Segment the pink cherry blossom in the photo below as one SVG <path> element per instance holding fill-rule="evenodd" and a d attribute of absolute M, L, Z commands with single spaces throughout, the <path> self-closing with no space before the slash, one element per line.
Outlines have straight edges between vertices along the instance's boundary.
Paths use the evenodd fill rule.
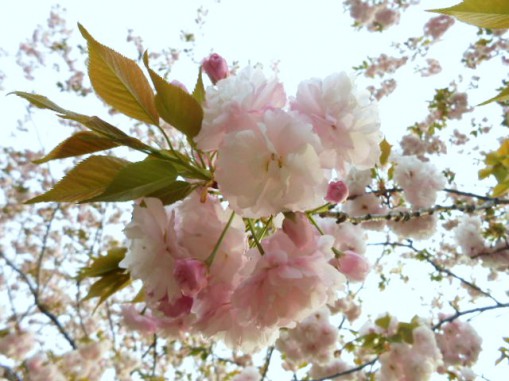
<path fill-rule="evenodd" d="M 371 267 L 367 259 L 363 256 L 356 253 L 352 251 L 348 250 L 343 255 L 338 258 L 331 261 L 331 265 L 332 264 L 351 281 L 364 281 L 371 268 Z"/>
<path fill-rule="evenodd" d="M 329 202 L 338 204 L 344 202 L 348 197 L 349 193 L 347 185 L 342 181 L 333 181 L 328 184 L 327 195 L 326 193 L 325 200 Z"/>
<path fill-rule="evenodd" d="M 394 179 L 403 189 L 406 200 L 416 208 L 423 208 L 432 206 L 435 202 L 437 197 L 437 191 L 441 190 L 445 185 L 445 177 L 435 166 L 428 162 L 424 162 L 413 156 L 403 156 L 398 159 L 398 163 L 394 173 Z"/>
<path fill-rule="evenodd" d="M 329 299 L 343 285 L 344 277 L 328 263 L 332 256 L 331 246 L 333 241 L 332 237 L 326 236 L 317 237 L 313 245 L 308 245 L 304 250 L 298 247 L 283 231 L 279 231 L 262 243 L 265 254 L 259 258 L 253 271 L 235 290 L 232 297 L 232 304 L 236 310 L 242 324 L 260 327 L 290 327 L 324 305 Z M 253 253 L 258 249 L 252 249 Z"/>
<path fill-rule="evenodd" d="M 207 88 L 203 122 L 200 132 L 195 138 L 198 148 L 205 151 L 217 150 L 221 144 L 226 133 L 248 129 L 253 123 L 257 123 L 266 110 L 282 108 L 286 103 L 286 95 L 282 84 L 276 79 L 268 80 L 261 70 L 248 67 L 236 74 L 218 82 L 216 86 Z"/>
<path fill-rule="evenodd" d="M 208 272 L 205 263 L 194 259 L 178 259 L 175 263 L 173 275 L 183 295 L 193 297 L 197 295 L 207 284 L 207 274 Z"/>
<path fill-rule="evenodd" d="M 134 306 L 124 306 L 122 309 L 123 322 L 128 328 L 147 334 L 152 334 L 156 332 L 158 328 L 158 320 L 149 314 L 142 315 L 138 312 Z"/>
<path fill-rule="evenodd" d="M 204 262 L 212 253 L 230 217 L 232 210 L 224 207 L 216 196 L 208 195 L 202 200 L 201 195 L 201 188 L 186 198 L 176 209 L 178 222 L 177 234 L 179 244 L 188 251 L 190 257 Z M 209 282 L 230 282 L 237 276 L 244 259 L 243 255 L 247 248 L 247 238 L 244 224 L 240 216 L 235 215 L 228 228 L 219 246 L 214 260 L 209 270 Z"/>
<path fill-rule="evenodd" d="M 345 174 L 349 167 L 353 166 L 359 169 L 369 169 L 377 163 L 380 153 L 379 144 L 382 139 L 378 114 L 377 106 L 369 100 L 369 93 L 359 91 L 355 86 L 352 80 L 344 72 L 328 76 L 324 80 L 312 79 L 300 83 L 295 100 L 291 104 L 291 108 L 298 111 L 309 118 L 313 125 L 315 131 L 319 136 L 326 151 L 323 155 L 334 159 L 328 159 L 326 164 L 340 171 Z"/>
<path fill-rule="evenodd" d="M 208 58 L 203 60 L 202 64 L 202 68 L 208 76 L 212 82 L 214 84 L 223 79 L 227 78 L 229 74 L 229 70 L 228 65 L 225 59 L 218 54 L 213 52 Z"/>
<path fill-rule="evenodd" d="M 319 157 L 321 146 L 317 137 L 312 131 L 312 127 L 296 114 L 276 110 L 266 112 L 261 122 L 251 129 L 227 134 L 224 143 L 218 153 L 216 177 L 220 189 L 233 210 L 245 217 L 263 217 L 287 210 L 296 211 L 303 211 L 317 207 L 323 202 L 321 197 L 325 192 L 327 182 Z"/>
<path fill-rule="evenodd" d="M 180 257 L 188 257 L 187 253 L 177 242 L 175 230 L 175 220 L 174 211 L 167 211 L 160 200 L 152 198 L 147 198 L 142 201 L 145 206 L 135 205 L 132 222 L 125 228 L 125 233 L 130 242 L 125 258 L 120 262 L 120 266 L 127 269 L 133 279 L 141 279 L 147 292 L 147 296 L 151 299 L 157 301 L 164 297 L 173 300 L 182 294 L 173 276 L 174 260 Z"/>

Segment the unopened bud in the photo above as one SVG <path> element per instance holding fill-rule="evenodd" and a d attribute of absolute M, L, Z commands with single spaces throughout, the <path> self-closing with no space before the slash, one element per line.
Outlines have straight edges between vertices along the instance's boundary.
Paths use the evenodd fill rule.
<path fill-rule="evenodd" d="M 342 181 L 334 181 L 330 183 L 329 182 L 326 197 L 325 195 L 325 200 L 331 203 L 339 204 L 343 202 L 347 199 L 349 195 L 349 191 L 346 184 Z"/>
<path fill-rule="evenodd" d="M 218 54 L 217 53 L 213 53 L 206 59 L 202 63 L 202 68 L 209 77 L 213 84 L 216 84 L 220 80 L 226 78 L 229 74 L 229 70 L 228 65 L 225 59 Z"/>

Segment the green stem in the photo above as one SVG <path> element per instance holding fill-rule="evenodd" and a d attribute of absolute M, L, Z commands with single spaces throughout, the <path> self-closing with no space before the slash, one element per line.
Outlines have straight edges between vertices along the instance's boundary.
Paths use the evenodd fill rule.
<path fill-rule="evenodd" d="M 174 149 L 168 136 L 162 127 L 158 124 L 156 125 L 155 125 L 163 135 L 165 140 L 169 147 L 171 151 L 174 151 Z"/>
<path fill-rule="evenodd" d="M 262 256 L 264 255 L 264 251 L 258 238 L 255 231 L 253 223 L 251 218 L 246 219 L 248 223 L 248 227 L 250 231 L 256 246 L 258 250 Z"/>
<path fill-rule="evenodd" d="M 235 211 L 234 213 L 233 210 L 228 221 L 219 238 L 212 252 L 208 258 L 206 259 L 205 264 L 209 267 L 211 266 L 222 242 L 226 233 L 232 222 L 235 215 Z"/>
<path fill-rule="evenodd" d="M 320 235 L 324 235 L 324 233 L 323 231 L 316 222 L 312 216 L 308 213 L 306 213 L 306 215 L 308 219 L 311 223 L 317 230 L 320 234 Z M 333 247 L 331 249 L 335 255 L 336 258 L 338 258 L 344 255 L 345 254 L 341 251 Z"/>

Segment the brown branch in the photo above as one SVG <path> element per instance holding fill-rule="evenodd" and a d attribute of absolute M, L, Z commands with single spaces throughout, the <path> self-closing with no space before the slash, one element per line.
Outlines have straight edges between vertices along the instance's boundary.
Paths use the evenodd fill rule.
<path fill-rule="evenodd" d="M 436 271 L 443 273 L 457 280 L 488 298 L 492 300 L 497 304 L 503 304 L 500 302 L 488 292 L 483 290 L 478 286 L 447 269 L 441 266 L 434 261 L 427 252 L 427 250 L 420 250 L 414 246 L 410 240 L 409 243 L 392 242 L 372 243 L 368 246 L 385 246 L 402 247 L 407 248 L 413 251 L 418 254 L 419 258 L 416 259 L 424 259 L 428 263 L 435 268 Z"/>
<path fill-rule="evenodd" d="M 270 346 L 267 350 L 265 362 L 263 367 L 262 376 L 260 381 L 264 381 L 268 372 L 272 356 L 274 350 L 274 346 Z"/>
<path fill-rule="evenodd" d="M 20 276 L 26 284 L 28 288 L 34 299 L 34 303 L 41 313 L 47 317 L 53 324 L 66 340 L 70 345 L 73 349 L 77 349 L 76 343 L 74 341 L 70 336 L 58 319 L 44 304 L 40 302 L 38 292 L 36 288 L 32 284 L 30 280 L 13 262 L 8 259 L 2 251 L 0 251 L 0 257 L 4 259 L 8 266 Z"/>
<path fill-rule="evenodd" d="M 332 211 L 320 213 L 319 216 L 327 218 L 335 218 L 338 224 L 347 221 L 356 224 L 369 221 L 407 221 L 413 218 L 417 218 L 431 215 L 438 213 L 453 211 L 459 211 L 469 213 L 473 213 L 477 211 L 489 209 L 499 205 L 509 205 L 509 200 L 505 199 L 493 199 L 491 200 L 479 205 L 475 204 L 457 205 L 456 204 L 444 206 L 440 205 L 436 205 L 432 207 L 408 211 L 391 211 L 385 214 L 368 214 L 360 216 L 352 216 L 344 212 L 332 212 Z"/>
<path fill-rule="evenodd" d="M 489 306 L 479 307 L 468 310 L 462 311 L 458 311 L 453 315 L 441 320 L 431 328 L 434 330 L 440 329 L 442 325 L 448 322 L 451 322 L 463 316 L 475 313 L 481 313 L 487 311 L 499 309 L 504 308 L 509 308 L 509 303 L 499 303 Z"/>

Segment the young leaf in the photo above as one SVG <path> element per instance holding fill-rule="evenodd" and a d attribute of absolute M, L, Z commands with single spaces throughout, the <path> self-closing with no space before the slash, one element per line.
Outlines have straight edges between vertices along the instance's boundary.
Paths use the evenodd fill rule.
<path fill-rule="evenodd" d="M 119 263 L 123 260 L 128 249 L 124 247 L 116 247 L 109 250 L 106 255 L 97 257 L 93 259 L 91 265 L 87 267 L 81 269 L 78 275 L 78 280 L 82 280 L 89 277 L 101 277 L 110 273 L 115 272 L 125 272 L 125 269 L 119 267 Z"/>
<path fill-rule="evenodd" d="M 148 159 L 140 162 L 131 163 L 120 170 L 102 193 L 84 201 L 88 202 L 99 201 L 128 201 L 155 194 L 164 190 L 172 186 L 175 182 L 177 176 L 177 172 L 174 167 L 169 161 L 157 159 Z"/>
<path fill-rule="evenodd" d="M 391 152 L 392 145 L 389 144 L 385 138 L 380 143 L 381 156 L 380 154 L 380 165 L 385 166 L 388 162 L 389 157 Z"/>
<path fill-rule="evenodd" d="M 198 102 L 199 104 L 203 104 L 203 103 L 205 99 L 205 88 L 203 82 L 201 65 L 200 67 L 197 82 L 195 85 L 192 95 Z"/>
<path fill-rule="evenodd" d="M 499 94 L 492 98 L 486 101 L 481 103 L 479 106 L 488 104 L 492 102 L 501 102 L 509 100 L 509 87 L 506 87 L 506 88 L 499 93 Z"/>
<path fill-rule="evenodd" d="M 38 164 L 52 160 L 78 156 L 105 150 L 119 146 L 120 144 L 115 142 L 110 139 L 93 132 L 87 131 L 82 131 L 73 135 L 58 145 L 48 154 L 42 158 L 32 161 Z"/>
<path fill-rule="evenodd" d="M 19 91 L 15 91 L 8 94 L 13 94 L 25 99 L 35 106 L 42 109 L 48 109 L 56 112 L 61 115 L 68 115 L 70 120 L 73 116 L 77 118 L 82 116 L 81 115 L 69 111 L 60 107 L 46 97 L 38 94 L 23 92 Z"/>
<path fill-rule="evenodd" d="M 101 304 L 109 297 L 118 291 L 127 286 L 130 282 L 130 275 L 126 273 L 112 272 L 102 277 L 91 286 L 88 293 L 83 300 L 87 300 L 96 297 L 100 298 L 96 308 Z"/>
<path fill-rule="evenodd" d="M 58 113 L 58 116 L 65 119 L 73 120 L 87 127 L 91 130 L 121 145 L 146 152 L 154 152 L 154 149 L 135 138 L 129 136 L 117 128 L 110 124 L 95 116 L 87 116 L 67 110 L 57 105 L 46 97 L 41 95 L 17 91 L 12 93 L 21 97 L 27 100 L 32 104 L 37 107 L 45 109 L 49 109 Z"/>
<path fill-rule="evenodd" d="M 126 115 L 146 123 L 157 125 L 159 124 L 159 118 L 154 101 L 154 95 L 149 83 L 139 66 L 133 61 L 96 41 L 82 25 L 78 24 L 79 30 L 88 43 L 89 59 L 89 75 L 94 89 L 99 96 L 108 104 Z"/>
<path fill-rule="evenodd" d="M 80 202 L 91 198 L 103 193 L 117 173 L 130 162 L 118 158 L 106 156 L 92 156 L 80 163 L 74 168 L 55 185 L 53 189 L 43 194 L 29 200 L 26 203 L 30 204 L 40 202 L 50 201 L 63 202 Z"/>
<path fill-rule="evenodd" d="M 184 181 L 174 181 L 171 185 L 153 193 L 147 195 L 147 197 L 152 197 L 160 199 L 164 205 L 169 205 L 186 197 L 192 192 L 193 188 L 190 184 Z"/>
<path fill-rule="evenodd" d="M 509 1 L 505 0 L 463 0 L 462 2 L 448 8 L 436 9 L 430 11 L 453 16 L 464 22 L 475 25 L 482 28 L 499 29 L 509 28 Z"/>
<path fill-rule="evenodd" d="M 203 117 L 203 109 L 196 99 L 181 88 L 170 83 L 161 77 L 149 67 L 147 53 L 145 53 L 144 58 L 145 65 L 148 70 L 156 91 L 155 101 L 157 110 L 162 118 L 167 122 L 190 138 L 196 136 L 200 130 Z"/>

